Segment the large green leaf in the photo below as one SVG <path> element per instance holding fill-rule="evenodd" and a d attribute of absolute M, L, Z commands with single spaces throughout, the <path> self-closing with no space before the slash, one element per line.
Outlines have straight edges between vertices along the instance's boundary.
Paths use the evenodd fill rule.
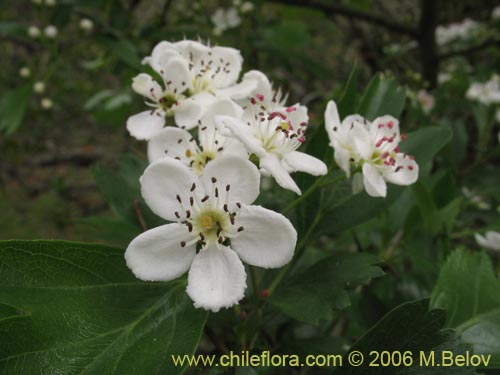
<path fill-rule="evenodd" d="M 32 90 L 30 85 L 24 85 L 2 96 L 0 100 L 0 131 L 9 134 L 15 131 L 20 125 L 24 116 L 26 109 Z"/>
<path fill-rule="evenodd" d="M 448 367 L 443 372 L 439 366 L 423 368 L 420 364 L 420 353 L 429 353 L 435 350 L 435 363 L 441 363 L 440 353 L 444 350 L 450 350 L 457 354 L 463 351 L 455 331 L 449 330 L 443 330 L 446 319 L 446 312 L 440 308 L 429 311 L 429 299 L 423 299 L 402 304 L 391 311 L 354 344 L 350 351 L 359 351 L 363 354 L 365 359 L 362 365 L 358 367 L 351 367 L 345 357 L 343 364 L 335 373 L 340 375 L 353 374 L 373 375 L 380 374 L 388 375 L 397 374 L 431 374 L 435 375 L 443 373 L 464 374 L 475 374 L 474 370 Z M 407 351 L 412 352 L 413 363 L 411 367 L 380 366 L 374 367 L 369 365 L 374 356 L 370 356 L 371 351 L 381 352 L 386 351 L 390 352 L 397 351 L 403 353 Z"/>
<path fill-rule="evenodd" d="M 414 156 L 418 164 L 422 166 L 432 160 L 436 154 L 448 144 L 452 138 L 452 132 L 450 128 L 446 126 L 434 126 L 430 127 L 424 127 L 408 134 L 407 139 L 400 144 L 401 151 Z"/>
<path fill-rule="evenodd" d="M 161 283 L 143 282 L 136 279 L 124 263 L 123 250 L 98 245 L 50 241 L 0 241 L 0 306 L 7 306 L 15 309 L 15 313 L 0 320 L 0 374 L 181 374 L 184 369 L 174 367 L 170 355 L 193 353 L 199 342 L 207 314 L 194 308 L 184 292 L 182 282 Z"/>
<path fill-rule="evenodd" d="M 379 263 L 379 259 L 370 254 L 352 253 L 339 253 L 321 260 L 305 271 L 292 277 L 287 283 L 280 285 L 270 298 L 270 302 L 288 315 L 298 320 L 310 323 L 317 324 L 321 319 L 330 320 L 334 309 L 343 309 L 350 305 L 349 296 L 347 290 L 360 284 L 365 283 L 371 279 L 383 275 L 381 269 L 374 264 Z"/>
<path fill-rule="evenodd" d="M 491 262 L 488 256 L 484 253 L 475 253 L 462 249 L 456 249 L 447 259 L 440 272 L 438 280 L 432 293 L 431 306 L 434 308 L 445 308 L 448 312 L 448 318 L 447 325 L 451 327 L 456 327 L 479 314 L 488 312 L 492 310 L 500 307 L 500 283 L 494 274 Z"/>
<path fill-rule="evenodd" d="M 459 248 L 450 255 L 441 269 L 439 277 L 432 294 L 431 306 L 445 308 L 449 313 L 448 326 L 457 328 L 462 334 L 464 341 L 472 345 L 476 354 L 492 354 L 492 362 L 489 366 L 500 367 L 500 282 L 495 275 L 489 257 L 484 253 L 475 253 Z"/>
<path fill-rule="evenodd" d="M 374 120 L 376 117 L 386 115 L 391 115 L 395 117 L 399 117 L 403 110 L 406 97 L 406 89 L 399 86 L 395 78 L 389 77 L 379 74 L 373 78 L 364 93 L 359 104 L 356 112 L 369 120 Z"/>

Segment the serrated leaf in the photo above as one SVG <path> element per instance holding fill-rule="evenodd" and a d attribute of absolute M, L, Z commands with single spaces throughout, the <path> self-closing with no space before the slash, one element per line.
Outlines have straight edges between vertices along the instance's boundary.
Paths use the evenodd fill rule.
<path fill-rule="evenodd" d="M 0 303 L 15 307 L 18 311 L 17 315 L 0 321 L 0 374 L 136 374 L 181 374 L 185 368 L 173 366 L 170 354 L 192 354 L 198 344 L 207 315 L 204 311 L 195 309 L 184 293 L 182 283 L 177 282 L 163 283 L 143 282 L 135 278 L 125 264 L 123 250 L 99 245 L 51 241 L 1 241 L 0 246 Z"/>
<path fill-rule="evenodd" d="M 353 345 L 349 352 L 359 351 L 365 355 L 365 360 L 360 367 L 351 367 L 345 357 L 344 366 L 337 369 L 335 375 L 361 374 L 368 375 L 421 374 L 423 369 L 419 362 L 419 352 L 426 352 L 435 351 L 435 357 L 436 363 L 440 362 L 440 351 L 449 350 L 460 354 L 463 350 L 457 335 L 451 330 L 443 330 L 446 319 L 446 314 L 444 310 L 440 309 L 429 310 L 429 299 L 423 299 L 402 304 L 391 311 L 385 316 Z M 370 366 L 370 358 L 369 353 L 373 351 L 381 352 L 386 351 L 390 352 L 397 351 L 403 353 L 408 350 L 412 352 L 413 363 L 412 367 L 380 366 L 376 367 Z M 440 368 L 436 366 L 425 369 L 425 373 L 435 375 L 440 374 Z M 475 374 L 474 370 L 466 369 L 468 371 L 456 373 L 465 374 Z M 463 370 L 448 366 L 447 372 L 458 370 Z"/>
<path fill-rule="evenodd" d="M 0 101 L 0 131 L 9 134 L 17 130 L 23 120 L 32 89 L 30 85 L 24 85 L 3 95 Z"/>
<path fill-rule="evenodd" d="M 371 254 L 351 253 L 339 253 L 323 259 L 305 271 L 292 277 L 289 281 L 279 287 L 268 300 L 286 314 L 295 319 L 314 324 L 318 323 L 321 319 L 330 320 L 334 309 L 340 310 L 349 306 L 350 302 L 347 290 L 353 287 L 366 282 L 371 279 L 383 275 L 382 270 L 375 265 L 381 261 Z"/>
<path fill-rule="evenodd" d="M 365 91 L 358 106 L 356 113 L 357 113 L 371 121 L 375 119 L 376 117 L 386 115 L 391 115 L 395 117 L 399 117 L 403 110 L 406 98 L 406 89 L 399 86 L 395 78 L 382 76 L 384 75 L 379 74 L 372 79 Z"/>
<path fill-rule="evenodd" d="M 500 368 L 500 292 L 500 282 L 494 274 L 491 260 L 484 252 L 475 253 L 462 249 L 457 249 L 450 255 L 441 269 L 439 277 L 432 294 L 431 306 L 439 307 L 447 309 L 449 316 L 447 326 L 455 327 L 461 332 L 464 342 L 471 344 L 476 354 L 492 355 L 490 367 Z"/>
<path fill-rule="evenodd" d="M 450 327 L 456 327 L 472 318 L 478 314 L 485 313 L 500 307 L 500 283 L 494 274 L 491 262 L 488 256 L 484 253 L 475 253 L 462 249 L 457 249 L 448 257 L 441 269 L 439 277 L 432 293 L 431 308 L 445 308 L 448 312 L 448 318 L 447 325 Z"/>

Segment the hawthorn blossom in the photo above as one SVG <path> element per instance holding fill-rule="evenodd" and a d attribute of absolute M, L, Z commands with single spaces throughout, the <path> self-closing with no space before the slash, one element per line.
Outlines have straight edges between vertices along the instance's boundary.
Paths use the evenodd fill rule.
<path fill-rule="evenodd" d="M 487 82 L 483 83 L 476 82 L 472 83 L 466 93 L 466 97 L 470 100 L 477 101 L 487 106 L 492 104 L 496 104 L 500 103 L 500 75 L 493 74 Z"/>
<path fill-rule="evenodd" d="M 241 70 L 242 60 L 239 50 L 226 47 L 210 47 L 194 41 L 185 40 L 176 43 L 160 42 L 153 50 L 151 56 L 146 57 L 142 62 L 150 65 L 160 76 L 162 80 L 162 86 L 149 74 L 142 73 L 134 78 L 132 86 L 133 90 L 144 97 L 151 110 L 139 113 L 129 118 L 127 122 L 127 128 L 134 138 L 145 140 L 149 139 L 161 130 L 165 124 L 165 117 L 174 116 L 176 125 L 189 129 L 193 128 L 197 125 L 205 110 L 216 98 L 243 99 L 254 89 L 255 82 L 248 81 L 236 84 Z"/>
<path fill-rule="evenodd" d="M 249 161 L 235 156 L 223 156 L 209 163 L 205 168 L 202 176 L 198 176 L 180 161 L 165 157 L 147 167 L 141 179 L 142 194 L 152 211 L 171 223 L 146 231 L 134 239 L 126 249 L 125 258 L 128 266 L 138 278 L 148 281 L 168 281 L 179 277 L 189 270 L 187 292 L 195 306 L 215 312 L 238 303 L 243 298 L 246 285 L 246 273 L 242 262 L 264 268 L 274 268 L 283 266 L 291 260 L 296 243 L 297 234 L 289 220 L 279 213 L 251 204 L 258 197 L 260 176 L 256 167 Z"/>
<path fill-rule="evenodd" d="M 186 130 L 175 127 L 167 127 L 150 139 L 148 143 L 148 156 L 150 163 L 165 157 L 169 157 L 179 160 L 189 167 L 196 173 L 201 174 L 207 163 L 224 154 L 232 154 L 247 158 L 248 156 L 244 148 L 238 141 L 221 135 L 215 127 L 213 120 L 216 115 L 225 115 L 241 118 L 243 110 L 231 100 L 225 99 L 220 99 L 212 104 L 200 121 L 200 125 L 198 128 L 198 136 L 199 142 Z"/>
<path fill-rule="evenodd" d="M 423 89 L 417 93 L 417 100 L 419 103 L 424 113 L 428 114 L 431 112 L 435 105 L 435 100 L 434 96 L 427 91 Z"/>
<path fill-rule="evenodd" d="M 499 232 L 491 231 L 487 231 L 484 236 L 478 233 L 477 232 L 474 236 L 478 244 L 482 247 L 491 250 L 499 251 L 500 249 L 500 234 Z"/>
<path fill-rule="evenodd" d="M 472 33 L 476 32 L 479 26 L 479 23 L 468 18 L 460 22 L 453 23 L 446 25 L 441 25 L 437 27 L 435 32 L 436 36 L 436 41 L 438 45 L 442 46 L 454 41 L 462 39 L 466 39 L 471 36 Z"/>
<path fill-rule="evenodd" d="M 356 168 L 360 168 L 362 172 L 362 184 L 369 195 L 375 197 L 385 197 L 387 192 L 386 182 L 402 185 L 410 185 L 418 179 L 418 166 L 413 157 L 399 152 L 399 142 L 405 139 L 405 135 L 399 133 L 399 121 L 393 117 L 388 115 L 376 118 L 372 123 L 357 114 L 348 116 L 341 122 L 335 101 L 330 101 L 325 112 L 325 125 L 331 144 L 334 149 L 334 157 L 337 164 L 350 177 L 351 163 Z M 361 174 L 354 178 L 355 187 L 361 185 Z"/>
<path fill-rule="evenodd" d="M 218 8 L 211 17 L 211 20 L 215 27 L 213 31 L 215 35 L 221 35 L 225 31 L 229 29 L 237 27 L 241 24 L 241 19 L 236 8 L 232 7 L 227 9 L 223 8 Z"/>
<path fill-rule="evenodd" d="M 30 26 L 28 29 L 28 35 L 33 38 L 35 38 L 39 37 L 41 33 L 40 29 L 36 26 Z"/>
<path fill-rule="evenodd" d="M 268 93 L 267 97 L 262 94 L 257 94 L 251 100 L 250 104 L 246 109 L 242 119 L 228 116 L 215 116 L 216 125 L 224 135 L 235 138 L 243 144 L 250 155 L 254 157 L 264 175 L 272 175 L 279 185 L 300 195 L 301 191 L 289 173 L 300 171 L 316 176 L 327 174 L 327 166 L 320 160 L 297 150 L 304 141 L 308 121 L 307 108 L 298 104 L 289 107 L 273 108 L 272 112 L 267 112 L 268 104 L 273 102 L 272 96 Z"/>
<path fill-rule="evenodd" d="M 58 31 L 57 27 L 53 25 L 49 25 L 44 29 L 44 33 L 46 37 L 54 39 L 52 38 L 54 38 L 58 35 Z"/>

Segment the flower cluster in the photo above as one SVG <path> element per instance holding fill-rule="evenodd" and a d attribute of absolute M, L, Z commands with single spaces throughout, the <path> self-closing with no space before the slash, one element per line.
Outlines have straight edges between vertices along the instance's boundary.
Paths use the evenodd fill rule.
<path fill-rule="evenodd" d="M 172 280 L 188 272 L 187 293 L 194 302 L 195 306 L 214 311 L 234 305 L 243 298 L 246 286 L 246 273 L 242 262 L 264 268 L 282 267 L 293 258 L 297 234 L 291 222 L 283 215 L 257 205 L 252 205 L 259 195 L 261 175 L 270 176 L 283 188 L 301 194 L 300 188 L 291 176 L 293 172 L 300 171 L 316 176 L 327 175 L 327 167 L 321 160 L 298 150 L 305 141 L 309 121 L 307 108 L 299 103 L 287 104 L 287 95 L 275 88 L 264 73 L 254 70 L 245 73 L 240 81 L 242 58 L 238 49 L 207 45 L 194 41 L 185 40 L 178 42 L 160 42 L 142 62 L 153 69 L 155 76 L 142 73 L 133 78 L 132 89 L 143 97 L 149 109 L 130 117 L 127 122 L 127 130 L 137 139 L 147 141 L 149 165 L 140 179 L 142 195 L 153 212 L 170 223 L 144 232 L 130 243 L 125 254 L 127 264 L 138 278 L 151 281 Z M 370 123 L 359 116 L 351 116 L 340 125 L 335 105 L 332 101 L 326 112 L 327 130 L 335 151 L 335 159 L 348 175 L 350 162 L 362 167 L 366 191 L 372 196 L 386 196 L 385 181 L 405 185 L 416 181 L 419 168 L 412 158 L 398 151 L 397 145 L 401 139 L 397 120 L 387 115 Z"/>
<path fill-rule="evenodd" d="M 461 22 L 453 23 L 443 26 L 441 25 L 436 28 L 436 40 L 438 45 L 442 46 L 458 40 L 464 40 L 468 39 L 471 35 L 477 31 L 480 25 L 475 21 L 470 19 L 466 19 Z"/>
<path fill-rule="evenodd" d="M 470 100 L 477 101 L 485 105 L 500 104 L 500 75 L 494 73 L 488 81 L 484 83 L 476 82 L 472 83 L 466 93 L 466 97 Z"/>
<path fill-rule="evenodd" d="M 399 185 L 411 185 L 418 179 L 418 165 L 412 156 L 399 151 L 399 143 L 406 138 L 405 134 L 400 134 L 399 127 L 399 121 L 393 117 L 388 115 L 376 118 L 372 123 L 359 115 L 349 115 L 341 122 L 335 102 L 329 101 L 325 115 L 325 124 L 331 144 L 334 149 L 334 158 L 340 168 L 350 175 L 351 163 L 358 171 L 353 178 L 353 189 L 358 192 L 363 187 L 370 196 L 377 197 L 385 197 L 387 193 L 386 181 Z"/>

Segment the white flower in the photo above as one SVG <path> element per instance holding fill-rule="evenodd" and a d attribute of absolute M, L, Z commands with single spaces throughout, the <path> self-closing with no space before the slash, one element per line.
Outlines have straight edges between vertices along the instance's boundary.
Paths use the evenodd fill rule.
<path fill-rule="evenodd" d="M 51 25 L 49 25 L 44 29 L 44 33 L 46 37 L 51 38 L 55 38 L 58 34 L 58 30 L 55 26 Z"/>
<path fill-rule="evenodd" d="M 83 30 L 87 32 L 91 32 L 94 26 L 94 25 L 93 21 L 87 18 L 84 18 L 80 20 L 79 27 Z"/>
<path fill-rule="evenodd" d="M 148 143 L 148 156 L 150 163 L 165 157 L 169 157 L 179 160 L 189 167 L 197 174 L 201 174 L 207 163 L 215 159 L 221 155 L 228 154 L 238 155 L 243 158 L 248 157 L 244 147 L 236 140 L 222 136 L 217 130 L 213 122 L 215 115 L 226 115 L 241 118 L 243 110 L 231 100 L 225 99 L 219 99 L 210 106 L 202 118 L 198 130 L 199 145 L 191 134 L 185 130 L 175 127 L 167 127 L 150 139 Z"/>
<path fill-rule="evenodd" d="M 24 78 L 28 78 L 31 74 L 31 70 L 27 67 L 22 67 L 19 71 L 19 75 Z"/>
<path fill-rule="evenodd" d="M 452 78 L 452 77 L 451 73 L 446 72 L 442 72 L 438 74 L 438 83 L 442 84 L 447 82 L 451 80 Z"/>
<path fill-rule="evenodd" d="M 462 190 L 463 195 L 475 206 L 479 209 L 484 210 L 489 210 L 491 209 L 491 205 L 487 202 L 478 194 L 472 191 L 466 187 L 463 187 Z"/>
<path fill-rule="evenodd" d="M 288 107 L 273 107 L 271 111 L 267 111 L 268 105 L 272 107 L 274 103 L 270 88 L 265 95 L 257 94 L 251 99 L 250 103 L 246 108 L 242 119 L 226 116 L 215 116 L 216 125 L 224 135 L 235 138 L 241 142 L 250 154 L 258 159 L 258 163 L 262 173 L 266 175 L 272 175 L 279 185 L 300 195 L 301 191 L 290 175 L 291 172 L 302 171 L 316 176 L 327 174 L 327 166 L 320 160 L 302 152 L 296 151 L 305 140 L 305 135 L 308 121 L 307 108 L 298 104 Z"/>
<path fill-rule="evenodd" d="M 214 34 L 219 35 L 229 29 L 237 27 L 241 24 L 241 19 L 238 14 L 236 8 L 232 7 L 227 9 L 222 8 L 218 8 L 211 17 L 211 20 L 214 25 Z"/>
<path fill-rule="evenodd" d="M 500 18 L 500 6 L 498 6 L 494 8 L 492 12 L 491 16 L 493 20 L 499 20 Z"/>
<path fill-rule="evenodd" d="M 28 29 L 28 35 L 33 38 L 35 38 L 39 37 L 41 33 L 39 28 L 35 26 L 30 26 Z"/>
<path fill-rule="evenodd" d="M 482 83 L 476 82 L 472 83 L 466 93 L 466 97 L 470 100 L 477 101 L 483 104 L 488 106 L 488 105 L 500 103 L 500 76 L 495 74 L 486 82 Z"/>
<path fill-rule="evenodd" d="M 276 110 L 283 109 L 286 105 L 288 95 L 285 94 L 279 89 L 274 88 L 266 75 L 260 71 L 252 70 L 244 74 L 242 81 L 245 82 L 255 82 L 255 88 L 249 97 L 242 100 L 240 102 L 244 107 L 254 104 L 258 101 L 259 107 L 263 109 L 267 112 L 272 112 Z"/>
<path fill-rule="evenodd" d="M 423 111 L 427 114 L 434 108 L 435 102 L 434 96 L 429 93 L 425 90 L 421 90 L 420 89 L 417 95 L 417 99 Z"/>
<path fill-rule="evenodd" d="M 391 116 L 384 116 L 376 118 L 372 123 L 357 114 L 346 117 L 341 123 L 335 102 L 330 100 L 325 113 L 325 125 L 331 144 L 334 149 L 334 157 L 337 164 L 349 177 L 351 163 L 362 171 L 364 188 L 369 195 L 375 197 L 385 197 L 387 190 L 386 181 L 399 185 L 410 185 L 418 179 L 418 166 L 413 157 L 399 152 L 398 143 L 406 137 L 399 132 L 399 121 Z M 359 176 L 355 178 L 355 183 L 359 185 Z"/>
<path fill-rule="evenodd" d="M 48 110 L 52 109 L 53 105 L 53 101 L 49 98 L 43 98 L 40 103 L 42 108 L 46 110 Z"/>
<path fill-rule="evenodd" d="M 496 250 L 496 251 L 500 250 L 500 233 L 498 232 L 493 231 L 489 231 L 485 233 L 485 236 L 482 235 L 477 233 L 475 234 L 475 238 L 477 242 L 481 247 L 492 250 Z"/>
<path fill-rule="evenodd" d="M 247 1 L 243 3 L 240 8 L 241 13 L 246 14 L 244 13 L 248 13 L 254 10 L 254 4 L 251 2 Z"/>
<path fill-rule="evenodd" d="M 34 83 L 33 88 L 34 92 L 37 93 L 41 94 L 41 93 L 45 92 L 46 86 L 44 82 L 39 81 Z"/>
<path fill-rule="evenodd" d="M 470 19 L 466 19 L 461 22 L 454 23 L 444 26 L 441 25 L 436 28 L 436 41 L 438 45 L 444 45 L 459 39 L 466 39 L 474 32 L 478 29 L 479 25 L 477 22 Z"/>
<path fill-rule="evenodd" d="M 243 298 L 246 285 L 246 272 L 241 260 L 248 264 L 266 268 L 280 267 L 291 261 L 296 243 L 296 232 L 289 220 L 282 215 L 259 206 L 250 206 L 259 194 L 259 174 L 257 168 L 247 160 L 233 156 L 225 156 L 217 159 L 207 165 L 200 178 L 181 162 L 175 159 L 165 158 L 150 165 L 141 178 L 142 194 L 153 212 L 172 223 L 149 230 L 136 237 L 129 245 L 125 253 L 126 262 L 136 276 L 143 280 L 171 280 L 179 277 L 189 270 L 187 292 L 195 306 L 216 312 L 220 309 L 230 307 Z"/>
<path fill-rule="evenodd" d="M 239 51 L 233 48 L 221 47 L 209 47 L 197 42 L 185 40 L 177 43 L 161 42 L 154 48 L 151 56 L 145 58 L 143 62 L 149 64 L 163 79 L 163 88 L 149 74 L 141 73 L 133 79 L 132 88 L 138 93 L 144 96 L 147 104 L 152 110 L 140 113 L 129 118 L 127 122 L 127 128 L 133 137 L 140 139 L 149 139 L 161 130 L 165 123 L 165 117 L 173 115 L 178 126 L 189 129 L 196 127 L 205 109 L 217 98 L 225 98 L 240 99 L 248 96 L 255 86 L 254 82 L 249 81 L 236 84 L 241 70 L 242 59 Z"/>

